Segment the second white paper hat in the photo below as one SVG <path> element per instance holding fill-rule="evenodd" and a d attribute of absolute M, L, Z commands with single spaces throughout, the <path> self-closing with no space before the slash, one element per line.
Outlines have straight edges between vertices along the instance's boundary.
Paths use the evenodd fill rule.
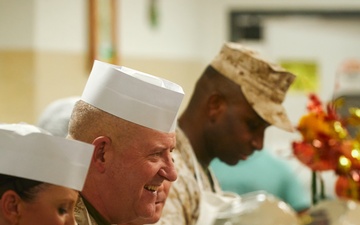
<path fill-rule="evenodd" d="M 0 124 L 0 174 L 2 174 L 63 186 L 81 191 L 83 187 L 87 174 L 94 148 L 93 145 L 73 140 L 69 140 L 62 137 L 53 136 L 49 133 L 33 125 L 22 123 L 17 124 Z"/>
<path fill-rule="evenodd" d="M 184 94 L 182 87 L 177 84 L 167 80 L 148 74 L 122 66 L 118 66 L 102 62 L 95 60 L 91 73 L 84 90 L 81 99 L 91 105 L 102 110 L 125 120 L 156 130 L 169 133 L 175 130 L 177 116 Z"/>

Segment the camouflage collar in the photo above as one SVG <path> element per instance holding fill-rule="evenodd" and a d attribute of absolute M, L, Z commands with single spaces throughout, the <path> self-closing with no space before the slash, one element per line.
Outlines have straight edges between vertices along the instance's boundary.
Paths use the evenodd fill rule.
<path fill-rule="evenodd" d="M 97 225 L 111 225 L 110 223 L 106 221 L 102 215 L 88 202 L 82 195 L 81 197 L 91 217 L 96 221 Z"/>

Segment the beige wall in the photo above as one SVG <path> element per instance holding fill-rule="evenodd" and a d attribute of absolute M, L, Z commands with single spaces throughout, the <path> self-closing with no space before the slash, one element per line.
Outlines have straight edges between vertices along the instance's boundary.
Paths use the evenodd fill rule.
<path fill-rule="evenodd" d="M 88 68 L 86 68 L 85 61 L 86 57 L 82 55 L 59 53 L 51 53 L 27 51 L 0 51 L 0 100 L 1 104 L 0 111 L 0 122 L 6 122 L 10 123 L 19 122 L 35 123 L 40 112 L 48 104 L 55 99 L 75 95 L 80 95 L 85 84 L 88 72 Z"/>
<path fill-rule="evenodd" d="M 0 122 L 20 122 L 18 121 L 32 122 L 34 117 L 34 107 L 36 83 L 35 81 L 34 58 L 35 58 L 33 52 L 29 51 L 0 51 Z"/>
<path fill-rule="evenodd" d="M 124 57 L 121 62 L 122 65 L 132 68 L 135 68 L 144 72 L 158 76 L 172 81 L 181 85 L 184 89 L 185 95 L 183 102 L 179 111 L 183 111 L 186 105 L 193 90 L 193 88 L 197 79 L 200 75 L 205 66 L 201 63 L 197 61 L 185 60 L 181 60 L 158 58 L 142 58 L 140 57 L 136 58 L 128 57 Z"/>
<path fill-rule="evenodd" d="M 81 95 L 83 89 L 90 70 L 91 66 L 87 64 L 87 58 L 85 54 L 54 52 L 14 51 L 0 51 L 0 100 L 1 104 L 0 111 L 0 122 L 9 122 L 7 123 L 19 122 L 36 123 L 38 117 L 44 108 L 51 102 L 57 99 L 75 95 Z M 185 93 L 185 97 L 180 110 L 183 110 L 190 96 L 196 81 L 205 66 L 199 62 L 188 60 L 145 58 L 122 57 L 121 65 L 137 69 L 150 74 L 156 75 L 175 82 L 183 86 Z"/>
<path fill-rule="evenodd" d="M 46 106 L 51 102 L 57 99 L 81 94 L 86 82 L 91 67 L 86 63 L 88 62 L 85 54 L 75 53 L 53 52 L 37 52 L 36 57 L 36 91 L 34 96 L 36 100 L 34 106 L 34 116 L 33 121 L 35 121 L 37 117 Z"/>

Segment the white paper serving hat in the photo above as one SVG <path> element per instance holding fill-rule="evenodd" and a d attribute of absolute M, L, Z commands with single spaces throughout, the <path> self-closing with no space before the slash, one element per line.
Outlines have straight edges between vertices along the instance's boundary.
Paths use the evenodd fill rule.
<path fill-rule="evenodd" d="M 93 145 L 74 140 L 66 139 L 62 137 L 53 136 L 49 133 L 33 125 L 22 123 L 17 124 L 0 124 L 0 174 L 2 174 L 53 184 L 63 186 L 81 191 L 85 181 L 90 163 L 94 148 Z"/>
<path fill-rule="evenodd" d="M 184 94 L 182 87 L 170 81 L 148 74 L 122 66 L 118 66 L 102 62 L 95 60 L 91 73 L 84 90 L 81 99 L 91 105 L 104 111 L 123 119 L 149 128 L 163 132 L 172 132 L 175 130 L 177 114 L 183 98 Z"/>

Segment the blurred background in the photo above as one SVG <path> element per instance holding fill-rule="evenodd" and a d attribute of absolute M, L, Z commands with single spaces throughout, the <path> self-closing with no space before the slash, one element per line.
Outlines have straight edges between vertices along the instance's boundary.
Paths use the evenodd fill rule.
<path fill-rule="evenodd" d="M 0 122 L 22 122 L 35 123 L 39 115 L 48 104 L 57 99 L 81 94 L 92 65 L 92 60 L 96 58 L 132 68 L 168 79 L 182 85 L 186 94 L 182 109 L 186 106 L 196 80 L 209 61 L 216 55 L 225 41 L 238 41 L 259 51 L 263 56 L 292 70 L 298 75 L 297 83 L 290 92 L 284 103 L 295 126 L 299 119 L 306 111 L 307 95 L 311 92 L 317 93 L 323 101 L 330 100 L 334 94 L 337 76 L 342 73 L 341 69 L 343 64 L 350 60 L 360 59 L 360 1 L 348 0 L 330 0 L 324 1 L 300 0 L 296 1 L 282 0 L 116 0 L 0 0 Z M 276 128 L 269 128 L 265 140 L 265 147 L 275 153 L 292 161 L 290 143 L 299 136 L 280 131 Z M 308 187 L 309 171 L 303 168 L 297 161 L 293 159 L 292 166 L 304 180 L 304 187 Z M 329 184 L 327 193 L 332 193 L 332 188 Z"/>

